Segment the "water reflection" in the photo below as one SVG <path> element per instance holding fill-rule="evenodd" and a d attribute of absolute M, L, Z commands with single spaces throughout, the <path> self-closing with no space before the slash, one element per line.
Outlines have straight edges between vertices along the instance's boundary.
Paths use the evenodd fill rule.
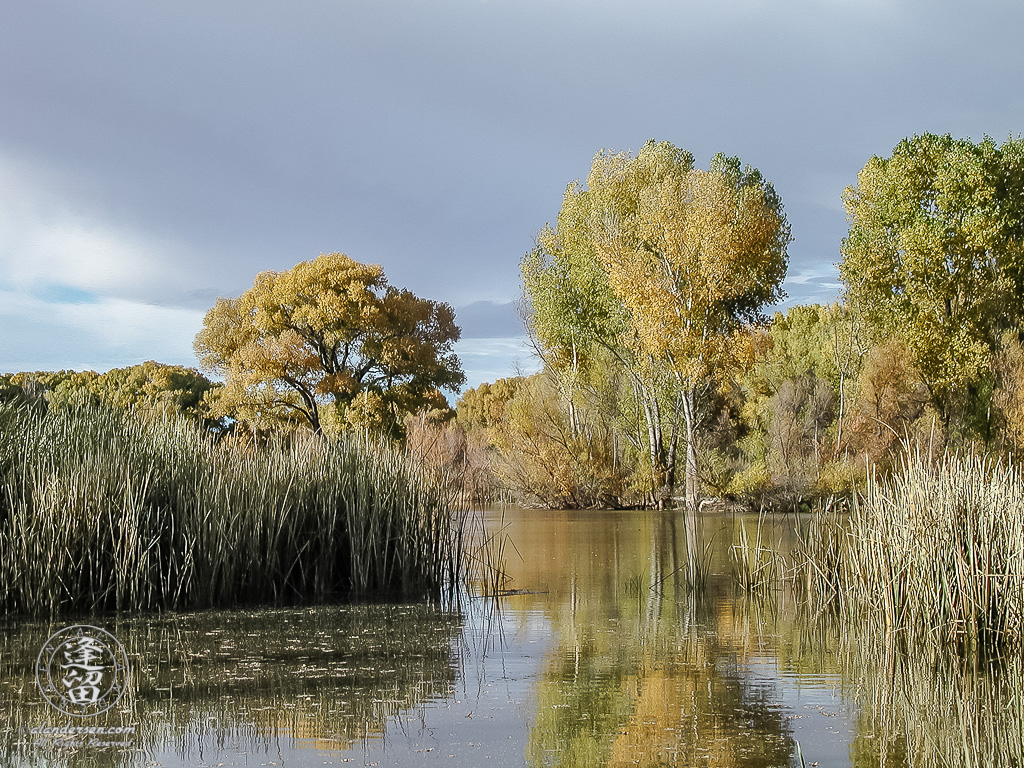
<path fill-rule="evenodd" d="M 0 765 L 98 765 L 341 764 L 479 766 L 801 766 L 887 767 L 1024 765 L 1024 659 L 980 660 L 966 664 L 935 648 L 907 648 L 879 629 L 850 630 L 801 606 L 790 591 L 763 590 L 753 599 L 733 586 L 729 554 L 742 522 L 728 515 L 707 516 L 702 528 L 713 570 L 705 590 L 696 595 L 685 585 L 684 533 L 680 521 L 665 513 L 518 511 L 495 515 L 523 557 L 507 548 L 508 587 L 519 592 L 498 602 L 470 599 L 459 616 L 422 606 L 373 606 L 208 613 L 88 620 L 112 631 L 127 648 L 135 678 L 119 710 L 89 720 L 89 726 L 135 729 L 117 746 L 90 744 L 87 737 L 49 738 L 32 729 L 78 724 L 48 708 L 34 687 L 33 665 L 42 643 L 59 624 L 8 621 L 0 640 Z M 792 543 L 793 520 L 766 520 L 765 539 L 785 549 Z"/>
<path fill-rule="evenodd" d="M 846 640 L 845 673 L 850 696 L 859 703 L 858 734 L 851 751 L 854 766 L 984 766 L 993 768 L 1024 765 L 1024 659 L 1018 654 L 1006 658 L 965 660 L 933 647 L 904 648 L 898 637 L 853 632 Z"/>
<path fill-rule="evenodd" d="M 537 693 L 537 714 L 530 734 L 526 758 L 530 766 L 666 765 L 769 766 L 786 765 L 795 747 L 787 716 L 773 687 L 744 673 L 752 648 L 758 647 L 761 637 L 750 632 L 750 615 L 740 616 L 726 593 L 732 593 L 728 580 L 720 576 L 709 584 L 709 594 L 696 595 L 685 585 L 685 541 L 681 522 L 673 515 L 641 515 L 604 521 L 601 515 L 566 515 L 541 522 L 547 534 L 533 543 L 540 555 L 532 563 L 561 562 L 574 576 L 561 584 L 551 580 L 543 603 L 557 634 L 557 649 L 548 660 Z M 716 566 L 722 565 L 725 533 L 706 529 Z M 516 577 L 529 584 L 546 578 L 525 561 Z"/>
<path fill-rule="evenodd" d="M 461 630 L 458 618 L 423 606 L 361 606 L 248 612 L 216 612 L 103 621 L 125 646 L 133 669 L 128 694 L 117 711 L 84 721 L 59 714 L 44 703 L 35 687 L 34 666 L 39 649 L 56 626 L 35 622 L 8 622 L 0 644 L 0 691 L 5 711 L 4 765 L 136 765 L 143 755 L 152 760 L 197 764 L 220 752 L 262 753 L 306 747 L 337 751 L 380 736 L 387 721 L 399 712 L 451 694 L 457 672 L 453 640 Z M 119 739 L 109 737 L 112 728 L 133 730 L 130 736 Z M 104 734 L 74 732 L 84 724 Z"/>

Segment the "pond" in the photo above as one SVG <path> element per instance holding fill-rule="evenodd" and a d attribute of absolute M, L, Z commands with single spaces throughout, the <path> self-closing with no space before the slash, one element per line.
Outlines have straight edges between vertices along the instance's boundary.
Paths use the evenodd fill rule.
<path fill-rule="evenodd" d="M 880 631 L 843 631 L 783 589 L 750 596 L 735 588 L 729 554 L 742 526 L 752 538 L 758 518 L 709 514 L 700 523 L 712 574 L 698 597 L 681 585 L 685 550 L 682 521 L 676 513 L 508 511 L 485 513 L 488 530 L 504 543 L 506 597 L 469 600 L 459 613 L 417 605 L 355 606 L 204 612 L 50 622 L 7 620 L 0 646 L 0 759 L 2 765 L 189 766 L 431 766 L 815 766 L 1018 765 L 1024 752 L 1024 709 L 1019 658 L 964 665 L 942 653 L 907 652 Z M 88 718 L 63 714 L 45 700 L 36 683 L 37 663 L 50 635 L 70 623 L 95 624 L 117 638 L 127 657 L 127 682 L 116 706 Z M 763 520 L 764 539 L 784 551 L 794 543 L 793 517 Z"/>

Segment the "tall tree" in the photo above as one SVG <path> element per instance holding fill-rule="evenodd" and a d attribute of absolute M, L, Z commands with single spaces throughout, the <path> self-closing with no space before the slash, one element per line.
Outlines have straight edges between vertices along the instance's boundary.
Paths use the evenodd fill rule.
<path fill-rule="evenodd" d="M 621 302 L 612 291 L 607 274 L 586 231 L 586 197 L 573 195 L 577 184 L 568 189 L 556 228 L 546 227 L 540 234 L 538 247 L 526 255 L 522 263 L 528 329 L 546 368 L 556 375 L 569 410 L 569 422 L 574 435 L 578 430 L 577 399 L 607 402 L 606 418 L 619 429 L 633 450 L 646 455 L 651 491 L 660 506 L 666 504 L 673 494 L 680 419 L 677 392 L 672 381 L 650 356 L 623 341 L 628 336 L 628 318 Z M 619 371 L 625 372 L 626 387 L 614 373 Z"/>
<path fill-rule="evenodd" d="M 1018 137 L 998 146 L 989 137 L 977 144 L 967 140 L 929 134 L 902 140 L 889 158 L 873 157 L 858 174 L 857 184 L 843 193 L 851 230 L 842 245 L 841 275 L 851 304 L 862 312 L 882 335 L 895 335 L 909 347 L 913 362 L 946 426 L 961 427 L 969 404 L 978 396 L 1003 329 L 1020 324 L 1024 281 L 1024 143 Z"/>
<path fill-rule="evenodd" d="M 700 418 L 697 409 L 700 398 L 729 361 L 731 336 L 746 321 L 759 320 L 762 308 L 782 297 L 781 284 L 787 268 L 790 233 L 779 196 L 758 171 L 718 154 L 707 171 L 693 168 L 693 155 L 668 143 L 648 142 L 637 155 L 602 152 L 595 157 L 585 188 L 577 182 L 566 190 L 557 228 L 543 231 L 539 240 L 561 282 L 576 290 L 562 293 L 559 301 L 573 300 L 560 310 L 570 334 L 579 328 L 592 328 L 592 337 L 615 338 L 620 349 L 626 349 L 638 378 L 650 380 L 665 371 L 673 379 L 671 407 L 685 427 L 687 508 L 694 510 L 698 503 L 697 444 Z M 673 431 L 662 472 L 670 490 L 673 482 L 676 435 Z M 525 264 L 527 277 L 535 271 L 536 257 Z M 535 312 L 542 295 L 532 295 Z"/>
<path fill-rule="evenodd" d="M 340 418 L 359 424 L 373 424 L 391 433 L 400 430 L 402 415 L 438 402 L 440 389 L 456 390 L 465 379 L 453 347 L 460 334 L 450 305 L 423 299 L 388 285 L 381 266 L 358 263 L 342 253 L 331 253 L 282 272 L 259 273 L 252 288 L 236 299 L 220 298 L 206 316 L 194 345 L 204 368 L 226 377 L 217 408 L 252 419 L 296 415 L 318 433 L 322 430 L 322 408 L 330 403 Z"/>

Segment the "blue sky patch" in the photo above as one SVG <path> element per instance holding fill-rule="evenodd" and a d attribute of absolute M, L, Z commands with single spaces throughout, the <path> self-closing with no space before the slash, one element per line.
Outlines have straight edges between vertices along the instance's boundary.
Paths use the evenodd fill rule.
<path fill-rule="evenodd" d="M 95 293 L 61 284 L 51 284 L 31 292 L 35 297 L 43 301 L 52 303 L 91 304 L 98 303 L 99 297 Z"/>

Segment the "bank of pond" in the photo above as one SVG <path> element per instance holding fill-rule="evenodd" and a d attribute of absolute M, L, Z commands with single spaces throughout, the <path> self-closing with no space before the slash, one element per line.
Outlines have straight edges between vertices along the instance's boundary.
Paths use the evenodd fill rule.
<path fill-rule="evenodd" d="M 47 616 L 73 612 L 179 610 L 247 605 L 313 604 L 355 600 L 456 600 L 473 574 L 483 578 L 485 593 L 501 593 L 507 539 L 500 534 L 477 537 L 455 486 L 420 470 L 410 456 L 391 446 L 349 434 L 332 440 L 310 435 L 260 445 L 214 439 L 183 417 L 144 417 L 102 408 L 57 409 L 44 414 L 22 406 L 0 405 L 0 606 L 5 614 Z M 852 500 L 825 504 L 809 515 L 792 517 L 796 543 L 785 552 L 765 539 L 760 525 L 742 526 L 732 547 L 734 580 L 743 590 L 790 589 L 809 604 L 841 614 L 850 621 L 869 619 L 893 632 L 970 651 L 1018 649 L 1024 634 L 1024 479 L 1017 467 L 970 456 L 946 456 L 934 461 L 910 450 L 902 466 L 885 478 L 872 478 Z M 681 576 L 691 590 L 700 591 L 705 549 L 691 518 L 682 525 L 685 553 Z"/>
<path fill-rule="evenodd" d="M 130 765 L 143 752 L 156 764 L 243 763 L 253 754 L 286 753 L 297 764 L 363 759 L 378 764 L 581 766 L 604 765 L 1024 765 L 1024 481 L 1017 467 L 966 455 L 932 460 L 910 451 L 903 465 L 850 500 L 834 502 L 808 514 L 625 511 L 465 510 L 453 484 L 440 484 L 400 451 L 359 437 L 294 439 L 261 445 L 213 439 L 186 419 L 142 418 L 100 409 L 40 411 L 0 405 L 0 598 L 5 616 L 0 665 L 5 707 L 0 753 L 6 765 Z M 47 705 L 38 680 L 42 649 L 60 625 L 101 625 L 124 643 L 132 672 L 118 705 L 88 722 L 118 737 L 104 745 Z"/>

